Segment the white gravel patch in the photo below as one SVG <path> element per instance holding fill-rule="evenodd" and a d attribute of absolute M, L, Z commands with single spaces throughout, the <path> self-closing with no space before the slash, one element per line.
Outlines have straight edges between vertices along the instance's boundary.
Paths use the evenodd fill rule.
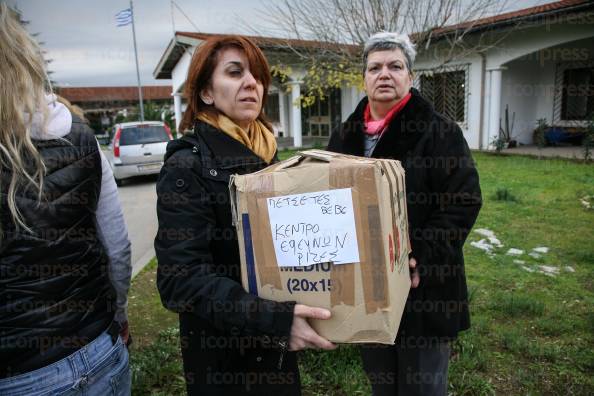
<path fill-rule="evenodd" d="M 480 229 L 476 229 L 473 231 L 485 237 L 490 238 L 496 238 L 495 234 L 493 231 L 486 229 L 478 228 Z"/>
<path fill-rule="evenodd" d="M 512 248 L 507 249 L 506 255 L 514 257 L 513 263 L 516 264 L 526 272 L 542 274 L 551 277 L 555 277 L 563 272 L 575 272 L 575 268 L 568 266 L 560 267 L 549 265 L 541 265 L 531 260 L 520 260 L 519 257 L 527 253 L 524 249 Z M 494 232 L 485 228 L 479 228 L 473 231 L 484 237 L 480 240 L 470 242 L 470 245 L 487 253 L 488 257 L 493 259 L 496 253 L 503 253 L 497 249 L 504 246 L 497 237 Z M 539 260 L 551 250 L 548 246 L 537 246 L 531 250 L 528 254 L 532 259 Z"/>
<path fill-rule="evenodd" d="M 553 277 L 557 276 L 560 272 L 560 268 L 554 266 L 540 265 L 538 267 L 538 272 L 548 276 Z"/>
<path fill-rule="evenodd" d="M 560 269 L 558 267 L 543 265 L 541 265 L 537 268 L 539 268 L 541 272 L 551 274 L 557 275 L 560 273 Z"/>
<path fill-rule="evenodd" d="M 503 247 L 503 244 L 495 237 L 489 237 L 488 239 L 490 244 L 491 244 L 497 247 Z"/>
<path fill-rule="evenodd" d="M 471 242 L 471 245 L 488 253 L 492 253 L 493 246 L 487 242 L 486 241 L 485 239 L 482 239 L 478 241 L 479 242 L 475 241 Z"/>
<path fill-rule="evenodd" d="M 499 239 L 498 239 L 493 231 L 486 229 L 476 229 L 475 232 L 485 237 L 477 242 L 478 241 L 471 242 L 471 245 L 488 253 L 493 253 L 493 248 L 500 248 L 504 246 Z"/>
<path fill-rule="evenodd" d="M 497 249 L 504 246 L 492 230 L 480 228 L 473 231 L 484 237 L 478 241 L 471 241 L 470 245 L 487 253 L 488 257 L 493 259 L 496 253 L 501 253 Z M 539 273 L 551 277 L 555 277 L 561 273 L 561 269 L 564 272 L 575 272 L 574 268 L 569 266 L 561 267 L 546 265 L 540 265 L 530 260 L 527 261 L 514 258 L 513 263 L 518 265 L 524 270 L 531 273 Z M 527 253 L 532 259 L 539 260 L 550 251 L 550 248 L 545 246 L 537 246 Z M 506 255 L 516 257 L 526 254 L 526 250 L 512 247 L 507 250 Z"/>
<path fill-rule="evenodd" d="M 507 252 L 506 254 L 509 255 L 515 256 L 519 256 L 523 254 L 524 254 L 524 250 L 514 248 L 510 248 Z"/>
<path fill-rule="evenodd" d="M 546 247 L 542 246 L 544 247 L 537 247 L 532 250 L 535 252 L 544 254 L 548 253 L 549 249 L 550 248 Z"/>

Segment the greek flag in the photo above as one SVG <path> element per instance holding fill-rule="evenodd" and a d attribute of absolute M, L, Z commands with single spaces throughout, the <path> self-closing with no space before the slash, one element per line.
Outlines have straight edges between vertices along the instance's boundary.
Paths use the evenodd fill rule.
<path fill-rule="evenodd" d="M 130 7 L 119 12 L 115 15 L 117 26 L 118 27 L 126 26 L 127 25 L 131 23 L 132 23 L 132 9 L 131 11 Z"/>

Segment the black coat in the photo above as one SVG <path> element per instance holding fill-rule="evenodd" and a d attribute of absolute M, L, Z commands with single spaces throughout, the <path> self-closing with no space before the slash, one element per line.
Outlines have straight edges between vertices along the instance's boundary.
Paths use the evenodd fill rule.
<path fill-rule="evenodd" d="M 293 318 L 294 302 L 279 303 L 261 299 L 246 292 L 240 283 L 240 258 L 236 232 L 232 222 L 228 185 L 230 175 L 250 173 L 266 167 L 266 163 L 245 146 L 224 133 L 202 122 L 198 122 L 192 133 L 169 143 L 164 164 L 157 186 L 158 201 L 157 206 L 159 225 L 155 246 L 158 263 L 158 287 L 164 307 L 179 313 L 181 343 L 188 393 L 199 395 L 230 395 L 253 394 L 300 395 L 299 378 L 295 354 L 282 351 L 289 336 Z"/>
<path fill-rule="evenodd" d="M 392 121 L 378 142 L 370 157 L 400 160 L 406 172 L 406 188 L 410 238 L 412 247 L 411 257 L 417 259 L 420 276 L 420 287 L 411 290 L 399 332 L 400 337 L 431 337 L 439 341 L 456 337 L 459 331 L 469 328 L 470 322 L 466 281 L 464 270 L 463 245 L 478 215 L 482 203 L 478 176 L 468 146 L 458 125 L 435 111 L 431 105 L 413 87 L 411 99 Z M 364 155 L 363 113 L 368 101 L 365 97 L 346 122 L 332 134 L 328 147 L 330 151 L 360 156 Z"/>

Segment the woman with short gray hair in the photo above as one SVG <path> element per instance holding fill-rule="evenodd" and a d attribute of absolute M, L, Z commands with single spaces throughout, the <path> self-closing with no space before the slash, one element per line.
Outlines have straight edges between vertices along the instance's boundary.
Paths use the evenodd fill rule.
<path fill-rule="evenodd" d="M 462 132 L 455 122 L 436 112 L 433 107 L 413 86 L 413 74 L 412 69 L 416 54 L 414 45 L 406 35 L 383 32 L 371 36 L 364 46 L 363 63 L 364 86 L 367 95 L 343 125 L 332 134 L 328 147 L 330 151 L 368 157 L 400 160 L 406 172 L 407 209 L 409 221 L 411 290 L 394 346 L 361 347 L 363 363 L 371 383 L 374 395 L 447 395 L 447 379 L 450 342 L 470 326 L 466 280 L 464 272 L 463 244 L 478 215 L 481 205 L 481 195 L 478 175 Z"/>
<path fill-rule="evenodd" d="M 415 45 L 411 41 L 407 35 L 387 32 L 380 32 L 370 37 L 365 44 L 363 55 L 364 75 L 368 57 L 371 52 L 382 51 L 386 51 L 400 49 L 405 58 L 407 70 L 411 71 L 416 55 Z"/>

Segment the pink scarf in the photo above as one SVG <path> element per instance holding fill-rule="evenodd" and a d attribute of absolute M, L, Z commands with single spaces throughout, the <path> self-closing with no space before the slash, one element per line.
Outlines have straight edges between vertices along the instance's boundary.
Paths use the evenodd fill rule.
<path fill-rule="evenodd" d="M 365 127 L 364 132 L 369 135 L 381 134 L 389 124 L 396 115 L 401 111 L 408 102 L 412 96 L 410 91 L 405 97 L 393 106 L 390 110 L 382 119 L 378 120 L 371 120 L 370 106 L 368 102 L 364 112 L 364 119 Z"/>

